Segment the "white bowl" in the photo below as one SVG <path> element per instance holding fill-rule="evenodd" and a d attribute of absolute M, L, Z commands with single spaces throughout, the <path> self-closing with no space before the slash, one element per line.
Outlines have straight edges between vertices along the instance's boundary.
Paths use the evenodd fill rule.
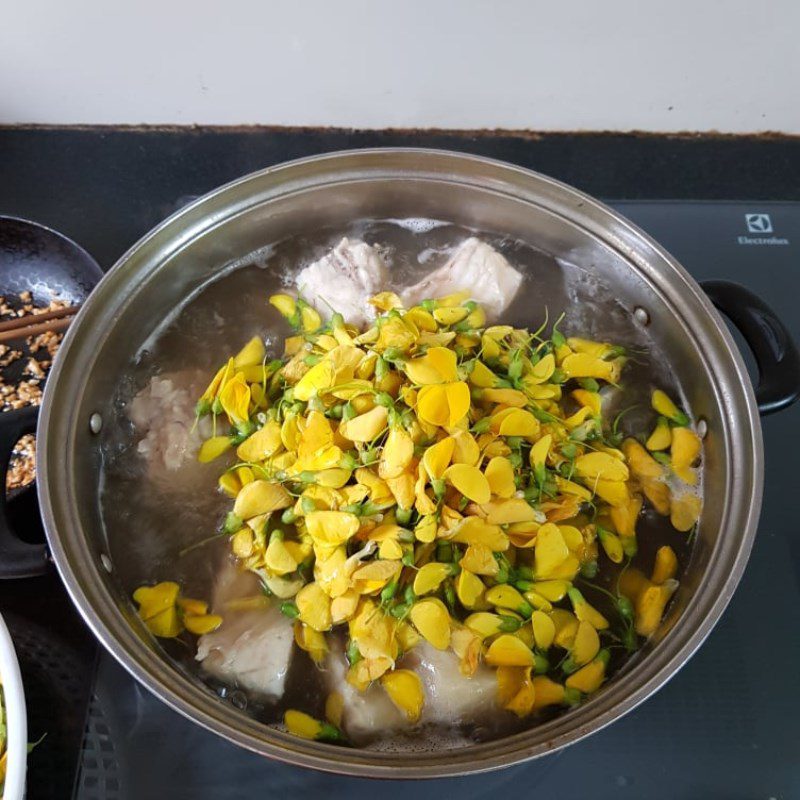
<path fill-rule="evenodd" d="M 22 800 L 24 796 L 27 752 L 27 726 L 25 701 L 19 666 L 11 638 L 1 615 L 0 617 L 0 678 L 3 686 L 5 702 L 7 730 L 7 768 L 4 791 L 1 800 Z"/>

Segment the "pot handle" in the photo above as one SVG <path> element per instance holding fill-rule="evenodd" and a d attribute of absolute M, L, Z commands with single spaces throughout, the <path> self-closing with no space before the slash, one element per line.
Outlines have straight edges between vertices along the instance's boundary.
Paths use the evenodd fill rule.
<path fill-rule="evenodd" d="M 48 559 L 45 545 L 25 542 L 15 534 L 9 520 L 5 487 L 7 474 L 13 449 L 20 437 L 35 431 L 38 415 L 38 407 L 26 407 L 21 409 L 0 413 L 0 474 L 2 481 L 0 488 L 0 579 L 31 577 L 44 574 L 48 568 Z"/>
<path fill-rule="evenodd" d="M 701 286 L 716 307 L 732 321 L 743 335 L 754 355 L 759 373 L 758 384 L 755 391 L 759 412 L 764 415 L 776 412 L 790 405 L 800 397 L 800 353 L 789 332 L 772 309 L 746 287 L 733 282 L 712 280 L 702 282 Z"/>

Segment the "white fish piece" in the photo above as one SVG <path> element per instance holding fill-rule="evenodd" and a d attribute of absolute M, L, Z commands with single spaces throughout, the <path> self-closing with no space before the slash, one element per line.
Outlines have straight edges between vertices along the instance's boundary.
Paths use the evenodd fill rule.
<path fill-rule="evenodd" d="M 187 462 L 194 459 L 202 442 L 210 434 L 208 418 L 195 423 L 195 409 L 196 399 L 202 389 L 198 389 L 203 380 L 201 372 L 181 371 L 152 377 L 149 382 L 130 402 L 127 409 L 129 417 L 141 437 L 137 444 L 137 452 L 147 460 L 149 473 L 152 478 L 158 478 L 167 473 L 174 473 Z"/>
<path fill-rule="evenodd" d="M 463 290 L 469 292 L 471 298 L 481 304 L 490 320 L 496 320 L 512 302 L 522 284 L 522 274 L 510 265 L 504 256 L 488 244 L 474 237 L 470 237 L 461 243 L 445 264 L 414 285 L 402 290 L 401 297 L 406 307 L 420 303 L 424 299 L 440 297 Z"/>
<path fill-rule="evenodd" d="M 409 659 L 416 657 L 418 663 L 413 667 L 421 678 L 425 692 L 425 702 L 420 722 L 448 725 L 477 721 L 496 708 L 497 683 L 494 671 L 481 663 L 474 674 L 468 677 L 461 672 L 459 658 L 452 650 L 441 651 L 426 642 L 422 642 L 411 651 Z"/>
<path fill-rule="evenodd" d="M 421 642 L 398 663 L 398 668 L 412 669 L 420 676 L 425 694 L 425 699 L 420 723 L 452 727 L 465 723 L 477 721 L 496 709 L 497 684 L 494 671 L 481 664 L 473 676 L 467 677 L 460 670 L 458 656 L 451 650 L 441 651 L 426 642 Z M 404 731 L 412 727 L 405 716 L 393 703 L 379 682 L 372 683 L 365 692 L 360 692 L 346 681 L 347 663 L 343 653 L 333 649 L 327 659 L 325 673 L 329 692 L 338 691 L 344 699 L 342 726 L 348 737 L 356 744 L 366 743 L 374 738 Z"/>
<path fill-rule="evenodd" d="M 294 649 L 292 622 L 282 613 L 275 602 L 250 608 L 237 609 L 235 603 L 249 598 L 266 599 L 261 591 L 258 577 L 253 573 L 239 568 L 227 558 L 224 565 L 217 575 L 212 602 L 213 611 L 224 618 L 217 631 L 201 636 L 198 642 L 196 658 L 208 673 L 226 682 L 273 699 L 282 697 Z"/>
<path fill-rule="evenodd" d="M 327 320 L 335 312 L 341 313 L 346 321 L 359 327 L 375 317 L 375 309 L 366 302 L 370 297 L 386 289 L 388 281 L 387 268 L 379 252 L 372 246 L 360 240 L 351 240 L 345 237 L 327 254 L 301 271 L 294 280 L 298 290 Z"/>
<path fill-rule="evenodd" d="M 325 677 L 329 692 L 339 692 L 343 698 L 343 710 L 342 727 L 350 740 L 355 744 L 365 744 L 379 735 L 386 736 L 410 727 L 405 716 L 394 704 L 379 682 L 372 683 L 363 693 L 346 681 L 348 666 L 343 650 L 333 646 L 325 664 Z"/>

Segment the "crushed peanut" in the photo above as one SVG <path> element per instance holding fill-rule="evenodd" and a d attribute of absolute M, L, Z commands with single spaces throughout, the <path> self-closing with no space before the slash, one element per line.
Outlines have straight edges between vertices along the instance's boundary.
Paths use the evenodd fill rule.
<path fill-rule="evenodd" d="M 42 399 L 42 386 L 63 337 L 62 333 L 50 331 L 15 342 L 16 347 L 0 343 L 0 405 L 3 411 L 15 410 L 28 406 L 39 406 Z M 14 448 L 6 478 L 6 491 L 21 488 L 31 483 L 35 478 L 35 436 L 30 434 L 23 437 Z M 14 297 L 0 297 L 0 321 L 36 315 L 68 307 L 70 303 L 60 300 L 52 300 L 44 305 L 36 305 L 29 291 L 25 291 Z M 24 360 L 25 364 L 20 371 L 20 363 Z"/>

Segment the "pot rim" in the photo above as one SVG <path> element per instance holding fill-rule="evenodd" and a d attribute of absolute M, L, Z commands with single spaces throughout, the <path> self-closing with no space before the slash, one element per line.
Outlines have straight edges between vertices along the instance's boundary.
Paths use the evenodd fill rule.
<path fill-rule="evenodd" d="M 494 159 L 429 148 L 377 148 L 327 153 L 294 160 L 246 175 L 214 190 L 175 212 L 130 248 L 100 282 L 69 328 L 45 387 L 39 426 L 39 499 L 51 552 L 70 596 L 94 634 L 127 671 L 169 706 L 193 721 L 239 745 L 287 763 L 343 774 L 387 778 L 433 778 L 484 772 L 539 757 L 580 740 L 626 714 L 665 684 L 701 645 L 725 609 L 743 573 L 755 536 L 763 490 L 763 453 L 760 423 L 754 393 L 742 358 L 722 318 L 694 280 L 669 253 L 625 217 L 584 193 L 547 176 Z M 702 584 L 669 634 L 625 673 L 626 691 L 614 682 L 579 707 L 526 731 L 488 743 L 428 753 L 388 753 L 307 742 L 252 720 L 224 703 L 198 682 L 183 678 L 125 617 L 104 585 L 100 553 L 94 553 L 82 531 L 63 473 L 69 471 L 70 450 L 64 448 L 80 422 L 76 416 L 77 402 L 66 405 L 58 399 L 84 380 L 65 368 L 71 352 L 85 346 L 83 339 L 88 328 L 107 330 L 135 291 L 126 298 L 115 296 L 130 262 L 165 237 L 175 251 L 194 238 L 208 233 L 217 223 L 303 187 L 307 188 L 361 178 L 391 180 L 402 175 L 485 187 L 560 215 L 619 252 L 665 295 L 672 310 L 715 356 L 712 369 L 718 402 L 725 410 L 722 430 L 730 457 L 728 485 L 746 486 L 749 494 L 725 509 L 720 530 L 739 539 L 723 568 L 714 559 L 725 536 L 719 535 L 705 573 L 715 592 Z M 705 613 L 698 624 L 690 625 L 687 616 L 702 598 Z M 212 213 L 228 200 L 224 216 Z M 670 295 L 681 298 L 680 316 Z M 710 329 L 700 336 L 699 319 Z"/>

